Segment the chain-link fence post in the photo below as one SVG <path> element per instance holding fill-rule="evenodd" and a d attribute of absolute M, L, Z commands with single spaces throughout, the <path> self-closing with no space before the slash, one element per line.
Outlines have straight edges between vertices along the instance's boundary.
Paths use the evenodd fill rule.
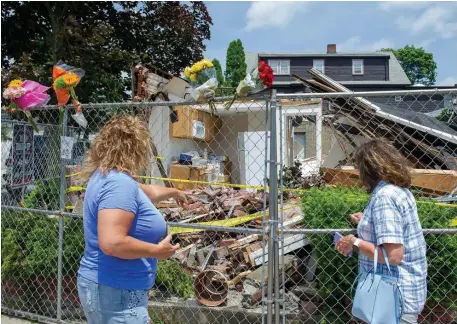
<path fill-rule="evenodd" d="M 266 250 L 268 242 L 264 239 L 267 235 L 268 227 L 266 208 L 262 221 L 262 281 L 261 285 L 262 301 L 261 306 L 262 320 L 262 324 L 266 323 L 265 322 L 265 314 L 266 316 L 265 307 L 265 278 L 268 278 L 264 275 L 266 270 L 268 274 L 268 269 L 265 269 L 266 255 Z M 270 118 L 269 113 L 270 105 L 270 101 L 271 100 L 267 99 L 265 105 L 265 139 L 264 162 L 264 168 L 265 172 L 264 177 L 264 193 L 268 192 L 268 185 L 269 187 L 268 179 L 269 175 L 267 171 L 269 162 L 268 154 L 269 140 L 269 122 Z M 264 206 L 265 208 L 270 201 L 271 200 L 267 199 L 267 195 L 265 193 L 263 200 Z"/>
<path fill-rule="evenodd" d="M 59 323 L 62 319 L 62 285 L 63 257 L 63 250 L 64 228 L 64 219 L 62 215 L 60 215 L 59 220 L 59 228 L 58 251 L 58 262 L 57 295 L 57 319 Z M 64 158 L 61 152 L 60 161 L 60 179 L 59 208 L 61 212 L 65 212 L 65 196 L 66 186 L 65 175 L 66 171 Z M 61 136 L 63 137 L 67 136 L 68 109 L 64 107 L 63 116 Z M 61 138 L 60 148 L 62 153 L 62 149 L 63 142 Z"/>
<path fill-rule="evenodd" d="M 270 198 L 269 213 L 270 211 L 270 231 L 268 249 L 268 265 L 267 318 L 267 323 L 269 324 L 273 323 L 273 303 L 275 304 L 275 319 L 274 323 L 279 323 L 279 304 L 274 302 L 278 297 L 279 293 L 279 279 L 277 275 L 279 271 L 279 249 L 277 236 L 278 230 L 278 193 L 277 156 L 277 130 L 276 125 L 277 123 L 276 90 L 272 90 L 272 94 L 270 106 L 270 177 L 269 182 L 270 190 L 269 194 Z"/>
<path fill-rule="evenodd" d="M 281 252 L 282 264 L 281 277 L 282 279 L 278 288 L 281 292 L 281 299 L 283 302 L 283 310 L 282 323 L 285 324 L 286 317 L 285 296 L 285 288 L 283 284 L 283 281 L 286 276 L 284 257 L 285 257 L 284 244 L 284 235 L 282 231 L 284 228 L 284 183 L 283 178 L 284 158 L 283 160 L 284 148 L 282 144 L 284 136 L 284 116 L 281 101 L 280 99 L 278 106 L 279 110 L 279 167 L 280 165 L 279 172 L 280 178 L 279 189 L 280 187 L 279 196 L 279 207 L 280 209 L 278 213 L 279 221 L 279 226 L 281 230 L 278 239 L 281 243 Z"/>

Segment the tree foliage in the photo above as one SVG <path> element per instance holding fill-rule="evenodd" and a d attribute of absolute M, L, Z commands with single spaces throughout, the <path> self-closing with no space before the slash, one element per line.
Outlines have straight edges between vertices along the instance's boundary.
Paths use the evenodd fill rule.
<path fill-rule="evenodd" d="M 394 53 L 409 79 L 414 84 L 432 85 L 435 83 L 437 74 L 436 70 L 437 66 L 432 53 L 427 52 L 422 48 L 417 48 L 413 45 L 407 45 L 404 47 L 396 50 L 391 48 L 381 49 L 381 51 Z"/>
<path fill-rule="evenodd" d="M 125 91 L 130 88 L 129 72 L 132 65 L 141 62 L 149 62 L 160 68 L 176 74 L 187 65 L 202 58 L 205 48 L 204 41 L 210 39 L 210 26 L 212 22 L 204 2 L 193 2 L 185 5 L 175 1 L 169 2 L 151 2 L 147 1 L 131 2 L 126 1 L 110 2 L 99 1 L 93 2 L 12 2 L 1 3 L 2 27 L 2 86 L 12 78 L 29 78 L 50 86 L 52 66 L 60 59 L 71 65 L 82 68 L 86 71 L 86 75 L 76 90 L 81 102 L 113 102 L 127 99 Z"/>
<path fill-rule="evenodd" d="M 218 59 L 213 59 L 212 62 L 216 70 L 217 79 L 220 86 L 222 86 L 224 83 L 224 78 L 221 65 Z"/>
<path fill-rule="evenodd" d="M 244 48 L 240 38 L 231 42 L 227 50 L 226 61 L 226 65 L 225 76 L 227 85 L 232 87 L 236 87 L 241 80 L 245 78 L 246 74 L 247 65 L 246 65 Z"/>

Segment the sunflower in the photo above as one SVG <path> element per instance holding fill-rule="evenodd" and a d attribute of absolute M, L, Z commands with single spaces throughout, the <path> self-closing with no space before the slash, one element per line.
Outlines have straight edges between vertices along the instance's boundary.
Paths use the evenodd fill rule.
<path fill-rule="evenodd" d="M 65 75 L 64 74 L 63 79 L 64 81 L 67 86 L 70 87 L 74 86 L 78 83 L 80 78 L 75 74 L 73 73 L 69 73 Z"/>

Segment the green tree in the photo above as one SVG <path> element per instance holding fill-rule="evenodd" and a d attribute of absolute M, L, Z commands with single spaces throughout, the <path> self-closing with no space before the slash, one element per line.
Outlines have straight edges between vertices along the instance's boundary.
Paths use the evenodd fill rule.
<path fill-rule="evenodd" d="M 225 76 L 227 85 L 232 87 L 236 87 L 241 80 L 245 78 L 246 74 L 247 65 L 246 65 L 244 48 L 240 39 L 238 39 L 231 42 L 227 50 Z"/>
<path fill-rule="evenodd" d="M 59 2 L 55 1 L 37 2 L 10 1 L 1 3 L 2 51 L 2 88 L 12 78 L 30 78 L 48 85 L 52 83 L 52 66 L 60 59 L 71 65 L 82 68 L 86 71 L 86 75 L 75 90 L 82 103 L 93 102 L 113 102 L 127 99 L 126 91 L 130 88 L 130 76 L 125 77 L 124 73 L 130 74 L 131 65 L 143 62 L 149 62 L 164 70 L 176 74 L 189 64 L 202 58 L 205 48 L 204 41 L 210 39 L 210 26 L 212 22 L 204 2 L 193 2 L 189 4 L 183 4 L 179 2 L 120 1 L 110 2 Z"/>
<path fill-rule="evenodd" d="M 433 58 L 433 54 L 425 51 L 423 48 L 417 48 L 413 45 L 407 45 L 404 47 L 396 50 L 391 48 L 381 49 L 381 51 L 394 53 L 409 79 L 414 84 L 432 85 L 435 83 L 437 74 L 437 65 Z"/>
<path fill-rule="evenodd" d="M 218 83 L 219 83 L 219 86 L 222 86 L 224 83 L 224 78 L 221 65 L 219 61 L 220 60 L 214 59 L 213 58 L 212 62 L 216 70 Z"/>

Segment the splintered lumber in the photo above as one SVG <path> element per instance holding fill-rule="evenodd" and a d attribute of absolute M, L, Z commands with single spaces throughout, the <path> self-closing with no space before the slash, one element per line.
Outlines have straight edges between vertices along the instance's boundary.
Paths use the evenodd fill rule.
<path fill-rule="evenodd" d="M 227 282 L 228 286 L 232 286 L 237 284 L 239 282 L 244 278 L 248 276 L 251 272 L 252 271 L 245 271 L 240 273 L 232 279 Z"/>
<path fill-rule="evenodd" d="M 231 250 L 235 250 L 239 249 L 248 244 L 255 241 L 259 240 L 260 236 L 255 234 L 254 235 L 250 235 L 239 240 L 238 240 L 233 244 L 227 247 Z"/>
<path fill-rule="evenodd" d="M 262 284 L 264 287 L 264 294 L 267 295 L 268 272 L 262 267 L 260 267 L 255 270 L 246 276 L 243 282 L 244 291 L 243 294 L 243 303 L 249 306 L 255 305 L 261 300 L 262 296 Z M 278 275 L 280 283 L 284 283 L 288 281 L 287 277 L 290 270 L 294 268 L 296 262 L 294 262 L 295 256 L 287 255 L 279 258 L 279 271 Z M 282 278 L 283 272 L 283 267 L 286 274 L 286 278 Z"/>
<path fill-rule="evenodd" d="M 450 194 L 457 187 L 457 171 L 445 170 L 435 170 L 413 169 L 412 172 L 412 185 L 426 194 L 433 196 L 442 196 Z M 354 169 L 339 169 L 321 168 L 321 173 L 324 173 L 324 180 L 328 183 L 334 185 L 343 185 L 349 187 L 362 186 L 359 177 L 359 171 Z"/>
<path fill-rule="evenodd" d="M 191 244 L 187 246 L 178 250 L 173 256 L 173 258 L 177 260 L 182 264 L 186 264 L 188 259 L 188 256 L 191 248 L 192 249 L 195 245 L 196 244 Z"/>

